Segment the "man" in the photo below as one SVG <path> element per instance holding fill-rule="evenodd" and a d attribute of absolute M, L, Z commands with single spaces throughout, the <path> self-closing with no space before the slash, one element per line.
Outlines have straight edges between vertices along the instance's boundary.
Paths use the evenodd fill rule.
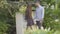
<path fill-rule="evenodd" d="M 41 6 L 39 1 L 35 1 L 37 2 L 35 4 L 37 8 L 36 9 L 35 13 L 36 25 L 37 25 L 39 29 L 41 29 L 43 18 L 44 20 L 44 7 Z"/>

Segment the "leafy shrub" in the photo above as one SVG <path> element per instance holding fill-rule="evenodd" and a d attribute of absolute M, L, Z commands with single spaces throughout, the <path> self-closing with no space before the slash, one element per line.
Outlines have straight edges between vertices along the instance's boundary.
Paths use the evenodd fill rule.
<path fill-rule="evenodd" d="M 60 30 L 60 9 L 56 9 L 58 10 L 54 9 L 54 10 L 50 9 L 46 9 L 45 13 L 44 24 L 43 24 L 45 28 L 49 28 L 50 27 L 52 29 L 56 30 Z"/>

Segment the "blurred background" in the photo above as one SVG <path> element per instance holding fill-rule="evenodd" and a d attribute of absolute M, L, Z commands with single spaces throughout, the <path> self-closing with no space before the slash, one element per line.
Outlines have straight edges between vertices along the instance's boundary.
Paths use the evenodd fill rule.
<path fill-rule="evenodd" d="M 27 7 L 25 3 L 26 2 L 28 1 L 29 3 L 31 1 L 33 4 L 35 0 L 0 0 L 0 34 L 16 34 L 16 24 L 15 13 L 17 12 L 21 12 L 19 13 L 25 14 L 26 7 Z M 42 31 L 40 30 L 41 31 L 37 30 L 32 32 L 33 34 L 37 34 L 38 33 L 39 34 L 40 31 L 40 34 L 60 34 L 60 0 L 41 0 L 41 2 L 40 0 L 41 4 L 45 9 L 45 14 L 43 26 L 44 26 L 45 30 Z M 35 8 L 34 4 L 32 8 L 33 13 L 34 13 L 35 9 Z M 28 34 L 29 34 L 29 30 L 28 33 L 26 32 L 24 33 Z M 49 29 L 50 27 L 50 31 Z M 34 16 L 35 15 L 33 15 L 33 16 Z"/>

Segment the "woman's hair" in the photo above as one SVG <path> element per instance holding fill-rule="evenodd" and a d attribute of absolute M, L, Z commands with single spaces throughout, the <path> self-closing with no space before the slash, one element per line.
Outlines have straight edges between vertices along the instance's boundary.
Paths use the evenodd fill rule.
<path fill-rule="evenodd" d="M 27 6 L 25 14 L 25 18 L 26 20 L 32 18 L 32 14 L 31 16 L 32 12 L 32 5 L 31 4 L 27 4 Z"/>

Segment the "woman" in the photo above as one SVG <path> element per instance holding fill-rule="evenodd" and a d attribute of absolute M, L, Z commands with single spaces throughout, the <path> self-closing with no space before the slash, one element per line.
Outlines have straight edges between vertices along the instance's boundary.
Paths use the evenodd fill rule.
<path fill-rule="evenodd" d="M 32 27 L 34 24 L 32 17 L 32 5 L 31 4 L 27 4 L 27 8 L 25 14 L 25 18 L 27 22 L 27 30 L 28 28 L 29 26 L 32 30 Z"/>

